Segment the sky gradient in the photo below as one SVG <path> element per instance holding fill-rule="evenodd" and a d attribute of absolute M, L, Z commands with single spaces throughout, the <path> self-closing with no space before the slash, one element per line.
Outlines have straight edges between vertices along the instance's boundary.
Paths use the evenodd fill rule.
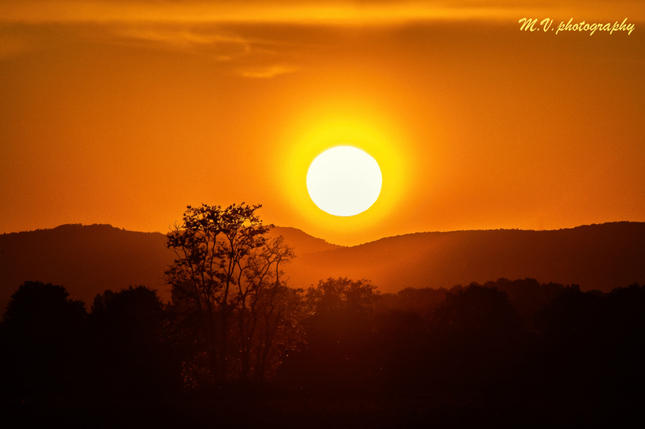
<path fill-rule="evenodd" d="M 245 203 L 264 205 L 259 213 L 266 222 L 298 228 L 337 244 L 354 244 L 411 232 L 501 228 L 554 229 L 620 220 L 645 221 L 645 11 L 634 1 L 519 2 L 419 2 L 360 1 L 348 2 L 219 2 L 215 4 L 190 1 L 5 1 L 0 3 L 0 233 L 47 228 L 66 223 L 107 223 L 130 230 L 167 232 L 188 205 Z M 342 144 L 356 145 L 374 156 L 384 172 L 382 196 L 369 211 L 351 218 L 337 218 L 320 211 L 306 194 L 305 175 L 310 162 L 325 148 Z M 634 23 L 633 32 L 522 32 L 518 20 L 525 17 L 577 23 Z"/>

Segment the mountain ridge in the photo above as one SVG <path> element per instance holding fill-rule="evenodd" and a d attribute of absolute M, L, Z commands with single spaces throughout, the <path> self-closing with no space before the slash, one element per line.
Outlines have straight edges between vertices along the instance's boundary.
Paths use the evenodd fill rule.
<path fill-rule="evenodd" d="M 628 222 L 624 221 L 543 231 L 511 229 L 422 232 L 393 236 L 351 247 L 335 245 L 291 227 L 275 227 L 270 234 L 283 236 L 287 244 L 295 248 L 296 257 L 286 269 L 291 286 L 305 288 L 329 277 L 367 278 L 383 292 L 395 292 L 410 287 L 449 288 L 457 284 L 482 283 L 500 278 L 519 279 L 530 277 L 544 283 L 579 284 L 583 290 L 597 289 L 604 291 L 634 283 L 645 283 L 645 222 Z M 163 300 L 169 300 L 169 286 L 164 282 L 163 273 L 173 260 L 172 250 L 167 249 L 165 235 L 161 233 L 128 231 L 105 224 L 66 224 L 50 229 L 0 234 L 0 309 L 3 313 L 11 295 L 24 281 L 33 280 L 63 285 L 74 299 L 81 299 L 90 307 L 95 295 L 107 289 L 118 290 L 140 283 L 157 290 Z"/>

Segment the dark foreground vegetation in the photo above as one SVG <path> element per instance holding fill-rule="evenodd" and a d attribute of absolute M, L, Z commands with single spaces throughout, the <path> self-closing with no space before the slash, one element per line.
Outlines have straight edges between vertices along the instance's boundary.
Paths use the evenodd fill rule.
<path fill-rule="evenodd" d="M 168 246 L 177 256 L 165 275 L 172 288 L 172 300 L 164 305 L 155 291 L 142 286 L 98 294 L 88 310 L 84 302 L 72 300 L 63 286 L 26 281 L 12 297 L 0 326 L 0 419 L 5 427 L 193 427 L 232 428 L 555 427 L 622 427 L 645 420 L 645 287 L 635 284 L 608 292 L 583 292 L 576 285 L 541 284 L 534 280 L 506 280 L 442 289 L 404 289 L 395 294 L 380 294 L 370 281 L 330 278 L 304 290 L 288 286 L 282 268 L 294 255 L 280 238 L 270 239 L 255 212 L 258 206 L 203 207 L 187 209 L 182 222 L 168 236 Z"/>
<path fill-rule="evenodd" d="M 505 280 L 447 290 L 406 289 L 396 294 L 380 295 L 368 282 L 331 278 L 306 292 L 293 293 L 301 299 L 289 330 L 278 335 L 279 351 L 263 379 L 243 378 L 240 344 L 230 346 L 230 376 L 220 379 L 212 375 L 209 360 L 194 334 L 199 330 L 177 314 L 173 305 L 163 305 L 154 291 L 141 286 L 97 296 L 88 314 L 83 302 L 70 300 L 64 287 L 27 281 L 14 295 L 0 326 L 3 421 L 44 425 L 54 423 L 80 427 L 309 427 L 398 427 L 404 425 L 444 427 L 605 427 L 624 427 L 635 418 L 643 420 L 645 369 L 645 287 L 634 285 L 608 293 L 582 292 L 575 286 L 542 285 L 531 279 L 512 281 Z"/>

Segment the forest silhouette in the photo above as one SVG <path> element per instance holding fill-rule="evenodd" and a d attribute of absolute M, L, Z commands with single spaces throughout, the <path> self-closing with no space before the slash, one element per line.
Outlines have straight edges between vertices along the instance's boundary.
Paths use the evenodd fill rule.
<path fill-rule="evenodd" d="M 583 291 L 576 284 L 541 283 L 534 279 L 499 280 L 437 289 L 408 287 L 396 292 L 382 292 L 370 280 L 330 276 L 305 289 L 292 284 L 282 269 L 295 254 L 280 238 L 272 237 L 255 212 L 260 206 L 189 206 L 181 223 L 168 234 L 167 245 L 176 255 L 166 272 L 172 300 L 165 304 L 155 290 L 142 285 L 97 293 L 91 305 L 71 298 L 64 286 L 26 280 L 12 296 L 0 326 L 0 381 L 4 421 L 24 425 L 88 427 L 397 427 L 624 427 L 628 422 L 643 421 L 645 369 L 645 286 L 617 284 L 611 292 Z"/>

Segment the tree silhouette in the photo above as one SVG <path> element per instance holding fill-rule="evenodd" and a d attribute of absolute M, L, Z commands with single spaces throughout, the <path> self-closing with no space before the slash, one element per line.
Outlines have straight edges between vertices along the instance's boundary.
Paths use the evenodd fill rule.
<path fill-rule="evenodd" d="M 80 378 L 76 376 L 82 357 L 86 312 L 83 302 L 71 300 L 64 287 L 35 281 L 27 281 L 14 293 L 5 313 L 2 329 L 1 347 L 5 352 L 3 369 L 7 371 L 3 378 L 15 394 L 22 394 L 68 391 L 75 388 Z"/>
<path fill-rule="evenodd" d="M 302 289 L 290 289 L 281 279 L 283 275 L 280 266 L 294 256 L 292 250 L 284 245 L 282 237 L 267 243 L 259 254 L 254 255 L 249 262 L 249 270 L 246 275 L 248 284 L 245 290 L 240 293 L 240 306 L 235 310 L 238 334 L 240 355 L 239 379 L 246 380 L 252 375 L 255 382 L 264 380 L 267 370 L 274 371 L 277 363 L 277 346 L 287 349 L 291 348 L 293 341 L 298 340 L 300 331 L 293 328 L 297 322 L 302 300 Z"/>
<path fill-rule="evenodd" d="M 264 368 L 273 346 L 275 328 L 284 312 L 274 312 L 281 296 L 285 296 L 283 274 L 280 268 L 293 257 L 292 251 L 279 239 L 270 240 L 266 235 L 270 227 L 263 224 L 255 212 L 261 205 L 250 206 L 244 204 L 225 207 L 204 205 L 196 208 L 188 206 L 181 224 L 168 234 L 168 245 L 175 253 L 176 259 L 166 274 L 172 289 L 173 308 L 179 319 L 179 324 L 195 332 L 195 361 L 187 364 L 196 372 L 201 365 L 198 361 L 208 360 L 208 373 L 213 380 L 220 381 L 235 377 L 247 379 L 253 366 L 251 362 L 252 349 L 263 348 L 263 352 L 254 354 L 258 358 L 264 356 L 263 363 L 256 363 L 255 368 Z M 259 326 L 259 317 L 264 317 L 264 336 L 261 342 L 262 330 Z"/>
<path fill-rule="evenodd" d="M 345 278 L 329 278 L 324 281 L 321 280 L 315 288 L 311 287 L 307 290 L 306 299 L 308 311 L 312 314 L 320 316 L 337 313 L 343 311 L 347 311 L 351 313 L 362 313 L 371 311 L 377 297 L 378 292 L 374 286 L 366 279 L 355 281 Z"/>
<path fill-rule="evenodd" d="M 452 334 L 476 336 L 515 326 L 519 321 L 516 313 L 510 304 L 506 294 L 494 288 L 485 287 L 477 284 L 472 284 L 456 293 L 448 293 L 445 301 L 434 313 L 432 317 L 433 323 L 438 329 L 444 329 Z"/>
<path fill-rule="evenodd" d="M 634 283 L 628 287 L 614 289 L 607 297 L 603 320 L 596 344 L 602 344 L 598 353 L 601 360 L 600 366 L 606 369 L 606 377 L 610 383 L 604 385 L 620 397 L 642 402 L 645 397 L 642 387 L 645 382 L 645 287 Z"/>
<path fill-rule="evenodd" d="M 307 336 L 311 347 L 317 347 L 316 344 L 320 343 L 321 348 L 338 354 L 339 359 L 346 359 L 350 350 L 357 349 L 366 339 L 364 333 L 370 330 L 372 320 L 374 304 L 378 296 L 376 288 L 367 280 L 354 281 L 347 278 L 330 278 L 325 281 L 320 281 L 316 288 L 310 287 L 306 293 L 305 302 L 306 310 L 309 316 L 305 323 L 307 327 Z"/>
<path fill-rule="evenodd" d="M 645 288 L 635 284 L 625 288 L 617 288 L 607 294 L 592 291 L 584 292 L 576 285 L 567 286 L 562 293 L 535 318 L 539 334 L 539 345 L 541 353 L 536 357 L 533 367 L 539 379 L 539 385 L 546 389 L 556 386 L 569 394 L 586 395 L 616 395 L 634 399 L 643 397 L 642 383 L 645 378 L 644 364 L 645 360 Z"/>
<path fill-rule="evenodd" d="M 513 366 L 520 351 L 519 342 L 523 332 L 523 323 L 514 308 L 510 305 L 507 295 L 494 288 L 484 287 L 474 283 L 455 292 L 449 292 L 444 303 L 433 313 L 430 320 L 433 364 L 436 368 L 441 368 L 441 372 L 434 373 L 438 380 L 442 379 L 447 385 L 464 388 L 464 383 L 473 384 L 484 383 L 494 379 L 499 379 L 503 373 L 508 374 L 509 369 Z"/>
<path fill-rule="evenodd" d="M 88 319 L 93 346 L 95 371 L 98 389 L 110 394 L 130 395 L 137 394 L 156 394 L 176 388 L 180 381 L 180 366 L 169 337 L 168 319 L 162 303 L 155 291 L 142 286 L 136 286 L 115 293 L 107 289 L 104 294 L 96 296 Z"/>
<path fill-rule="evenodd" d="M 378 295 L 375 287 L 367 280 L 354 281 L 347 278 L 329 278 L 308 289 L 305 298 L 305 316 L 302 323 L 306 336 L 306 347 L 291 355 L 282 371 L 283 379 L 299 382 L 303 381 L 316 389 L 336 388 L 340 387 L 344 389 L 362 388 L 371 376 L 371 351 L 374 344 L 373 321 L 374 315 L 373 308 Z"/>

